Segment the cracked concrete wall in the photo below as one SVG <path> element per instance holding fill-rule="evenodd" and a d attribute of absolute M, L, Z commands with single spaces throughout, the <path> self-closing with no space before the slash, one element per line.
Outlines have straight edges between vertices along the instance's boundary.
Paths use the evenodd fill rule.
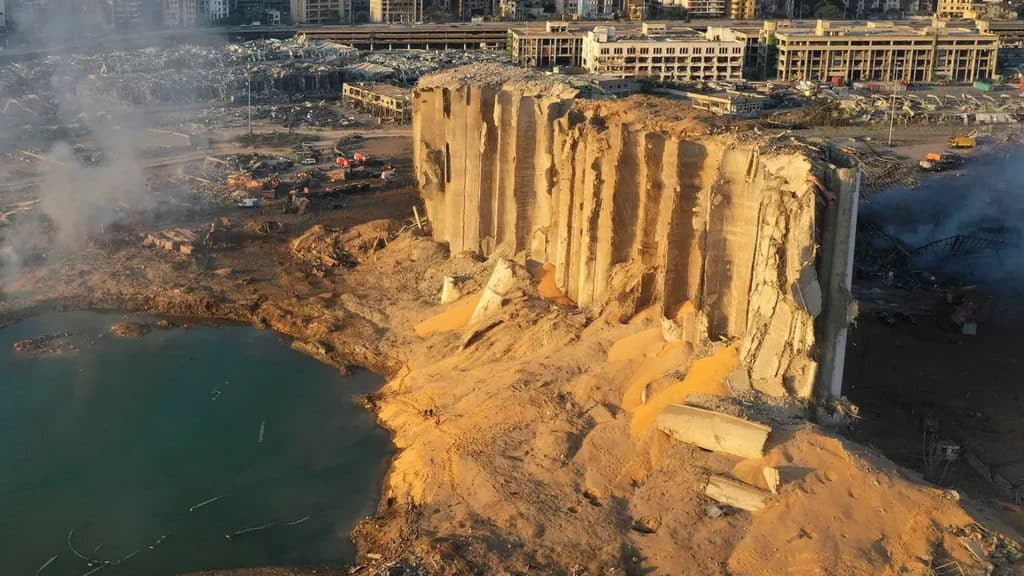
<path fill-rule="evenodd" d="M 781 149 L 763 152 L 764 140 L 713 133 L 708 124 L 677 103 L 645 96 L 613 101 L 581 100 L 577 91 L 556 79 L 521 81 L 503 77 L 491 82 L 468 82 L 452 73 L 421 83 L 414 95 L 414 143 L 416 172 L 436 240 L 448 243 L 453 253 L 467 250 L 490 256 L 497 248 L 555 266 L 556 284 L 580 306 L 600 310 L 613 301 L 629 301 L 636 309 L 658 306 L 665 317 L 674 318 L 687 301 L 707 319 L 707 339 L 737 341 L 752 386 L 772 395 L 810 396 L 816 376 L 814 317 L 820 312 L 820 288 L 815 274 L 819 209 L 812 183 L 815 166 L 805 153 Z"/>

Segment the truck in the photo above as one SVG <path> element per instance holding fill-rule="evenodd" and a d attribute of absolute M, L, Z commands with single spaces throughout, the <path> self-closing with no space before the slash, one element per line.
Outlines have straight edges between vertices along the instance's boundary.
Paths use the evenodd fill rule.
<path fill-rule="evenodd" d="M 973 133 L 971 134 L 957 134 L 951 137 L 948 142 L 948 147 L 953 149 L 972 148 L 976 147 L 976 139 Z"/>
<path fill-rule="evenodd" d="M 919 167 L 923 170 L 928 171 L 939 172 L 956 168 L 960 166 L 962 162 L 962 158 L 958 154 L 950 153 L 928 153 L 925 159 L 919 162 Z"/>

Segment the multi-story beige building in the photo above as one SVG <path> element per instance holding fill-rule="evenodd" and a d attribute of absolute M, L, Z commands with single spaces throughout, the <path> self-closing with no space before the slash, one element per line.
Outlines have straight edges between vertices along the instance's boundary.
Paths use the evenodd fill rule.
<path fill-rule="evenodd" d="M 325 24 L 350 23 L 352 19 L 351 0 L 290 0 L 291 16 L 294 24 Z"/>
<path fill-rule="evenodd" d="M 370 18 L 371 22 L 391 23 L 413 23 L 421 21 L 423 16 L 423 0 L 370 0 Z"/>
<path fill-rule="evenodd" d="M 708 39 L 715 40 L 738 41 L 745 44 L 743 72 L 744 78 L 752 80 L 762 80 L 768 77 L 767 53 L 769 49 L 769 39 L 772 30 L 764 25 L 742 24 L 741 25 L 724 27 L 710 26 L 706 29 L 705 35 Z M 774 75 L 774 66 L 771 66 L 771 74 Z"/>
<path fill-rule="evenodd" d="M 685 8 L 692 18 L 719 18 L 726 17 L 728 13 L 727 8 L 728 0 L 672 0 L 663 2 L 667 6 L 677 5 Z"/>
<path fill-rule="evenodd" d="M 777 44 L 777 77 L 782 80 L 806 80 L 851 82 L 864 80 L 922 82 L 971 82 L 980 78 L 990 78 L 995 75 L 998 46 L 998 36 L 975 28 L 946 27 L 943 22 L 933 21 L 930 26 L 918 28 L 896 22 L 838 22 L 818 21 L 814 28 L 794 28 L 780 27 L 773 33 Z"/>
<path fill-rule="evenodd" d="M 497 3 L 498 14 L 500 17 L 512 20 L 519 20 L 536 19 L 542 17 L 544 13 L 544 4 L 543 0 L 499 0 Z"/>
<path fill-rule="evenodd" d="M 745 46 L 743 42 L 732 40 L 712 40 L 694 31 L 667 33 L 661 24 L 659 28 L 645 24 L 640 35 L 617 36 L 615 28 L 600 26 L 585 35 L 582 47 L 582 66 L 590 73 L 621 77 L 648 78 L 667 81 L 740 80 L 742 76 Z"/>
<path fill-rule="evenodd" d="M 937 0 L 936 11 L 936 15 L 940 18 L 963 18 L 966 11 L 971 9 L 976 0 Z"/>
<path fill-rule="evenodd" d="M 963 17 L 967 19 L 976 20 L 1017 20 L 1017 11 L 1010 5 L 997 2 L 975 2 L 971 7 L 963 12 Z"/>
<path fill-rule="evenodd" d="M 756 17 L 757 7 L 757 0 L 730 0 L 728 4 L 728 15 L 730 19 L 737 20 L 751 20 Z"/>
<path fill-rule="evenodd" d="M 570 31 L 567 22 L 547 22 L 543 31 L 532 28 L 510 28 L 507 46 L 512 61 L 518 65 L 539 68 L 549 68 L 555 66 L 568 66 L 577 67 L 581 66 L 582 48 L 584 33 Z"/>

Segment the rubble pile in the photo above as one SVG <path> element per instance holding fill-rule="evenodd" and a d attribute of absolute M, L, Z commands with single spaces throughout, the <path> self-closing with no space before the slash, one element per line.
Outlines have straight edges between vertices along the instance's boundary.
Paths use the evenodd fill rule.
<path fill-rule="evenodd" d="M 194 231 L 184 228 L 177 228 L 169 230 L 147 234 L 141 245 L 144 247 L 153 247 L 170 252 L 178 252 L 182 254 L 192 254 L 196 247 L 197 243 L 197 237 Z"/>
<path fill-rule="evenodd" d="M 292 105 L 297 101 L 312 98 L 335 98 L 340 94 L 342 82 L 384 79 L 410 84 L 421 76 L 437 70 L 466 63 L 500 61 L 508 58 L 502 53 L 482 51 L 415 51 L 365 52 L 343 45 L 299 36 L 289 40 L 258 40 L 222 46 L 181 45 L 171 49 L 162 47 L 41 57 L 35 60 L 0 65 L 0 130 L 59 124 L 57 100 L 73 102 L 91 98 L 101 99 L 108 108 L 112 100 L 126 106 L 215 102 L 233 104 L 255 103 L 255 118 L 277 120 L 286 126 L 340 127 L 350 122 L 321 104 Z"/>
<path fill-rule="evenodd" d="M 291 243 L 291 252 L 296 259 L 312 265 L 314 274 L 323 276 L 326 270 L 340 266 L 351 268 L 358 263 L 345 249 L 343 236 L 339 231 L 329 229 L 319 224 L 312 227 Z"/>
<path fill-rule="evenodd" d="M 502 63 L 508 62 L 508 56 L 503 52 L 479 50 L 446 50 L 442 51 L 414 50 L 370 51 L 360 62 L 349 66 L 344 69 L 346 80 L 374 82 L 387 81 L 411 84 L 424 75 L 441 70 L 469 64 Z"/>
<path fill-rule="evenodd" d="M 875 124 L 889 121 L 890 114 L 894 114 L 894 123 L 898 125 L 930 124 L 941 125 L 984 124 L 999 124 L 1016 123 L 1024 112 L 1024 101 L 1016 93 L 988 94 L 949 93 L 939 94 L 932 93 L 916 94 L 911 92 L 885 93 L 874 93 L 861 90 L 851 90 L 840 93 L 827 91 L 819 95 L 821 99 L 832 102 L 838 109 L 838 116 L 853 124 Z"/>
<path fill-rule="evenodd" d="M 843 156 L 844 163 L 854 162 L 861 171 L 860 197 L 868 201 L 874 194 L 895 186 L 913 187 L 917 184 L 916 169 L 891 152 L 873 147 L 867 141 L 852 141 L 846 142 L 829 143 L 820 147 L 827 156 L 837 153 Z"/>

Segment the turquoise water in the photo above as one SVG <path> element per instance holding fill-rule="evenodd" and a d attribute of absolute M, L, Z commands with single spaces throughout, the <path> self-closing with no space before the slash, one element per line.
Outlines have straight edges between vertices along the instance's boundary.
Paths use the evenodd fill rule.
<path fill-rule="evenodd" d="M 42 574 L 82 576 L 90 568 L 68 548 L 68 534 L 74 528 L 73 547 L 84 556 L 109 561 L 137 555 L 97 572 L 102 575 L 135 574 L 159 575 L 233 567 L 337 563 L 352 559 L 348 534 L 357 520 L 373 512 L 390 452 L 389 437 L 352 398 L 378 388 L 381 378 L 363 371 L 344 377 L 334 369 L 290 350 L 288 342 L 271 332 L 242 327 L 199 327 L 154 331 L 139 340 L 110 337 L 108 327 L 122 318 L 109 314 L 78 312 L 40 316 L 0 331 L 0 559 L 3 574 L 32 574 L 55 554 L 59 556 Z M 11 351 L 13 342 L 55 331 L 73 331 L 78 352 L 34 359 Z M 225 538 L 226 534 L 269 525 L 263 529 Z M 220 497 L 190 512 L 189 507 Z"/>

